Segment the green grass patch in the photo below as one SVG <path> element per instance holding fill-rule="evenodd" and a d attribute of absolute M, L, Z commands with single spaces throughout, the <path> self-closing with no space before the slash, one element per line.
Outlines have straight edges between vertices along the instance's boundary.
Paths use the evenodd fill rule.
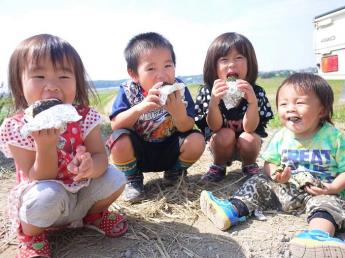
<path fill-rule="evenodd" d="M 280 126 L 280 122 L 277 114 L 275 100 L 276 91 L 279 86 L 286 77 L 275 77 L 273 78 L 260 78 L 257 80 L 257 84 L 264 88 L 272 108 L 274 114 L 274 118 L 269 122 L 268 127 L 275 128 Z M 345 123 L 345 81 L 341 80 L 329 80 L 328 82 L 331 86 L 334 92 L 335 99 L 334 104 L 334 112 L 333 121 L 336 123 Z M 107 105 L 117 96 L 118 89 L 113 89 L 109 90 L 102 90 L 97 92 L 98 99 L 91 99 L 91 106 L 95 107 L 97 111 L 103 114 L 107 115 L 105 110 Z M 189 84 L 188 87 L 193 99 L 195 99 L 199 90 L 201 86 L 200 84 Z M 8 111 L 7 102 L 0 98 L 0 105 L 3 100 L 5 103 L 1 109 L 0 107 L 0 122 L 8 115 Z M 111 129 L 107 128 L 107 132 Z"/>
<path fill-rule="evenodd" d="M 93 97 L 91 100 L 91 101 L 90 105 L 96 109 L 99 112 L 103 114 L 106 112 L 106 106 L 109 102 L 113 100 L 116 95 L 117 97 L 118 89 L 112 89 L 110 90 L 105 90 L 97 91 L 98 98 L 94 99 Z"/>
<path fill-rule="evenodd" d="M 9 115 L 10 99 L 9 97 L 5 96 L 0 94 L 0 125 L 1 125 L 4 119 Z"/>

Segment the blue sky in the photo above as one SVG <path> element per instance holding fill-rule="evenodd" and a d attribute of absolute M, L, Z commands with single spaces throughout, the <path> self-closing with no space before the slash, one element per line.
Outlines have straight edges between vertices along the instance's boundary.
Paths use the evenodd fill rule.
<path fill-rule="evenodd" d="M 143 1 L 123 0 L 61 0 L 57 1 L 41 0 L 22 1 L 18 0 L 0 0 L 0 81 L 6 80 L 7 66 L 10 55 L 20 41 L 35 34 L 48 33 L 62 37 L 71 43 L 80 54 L 90 76 L 94 80 L 107 80 L 127 78 L 126 66 L 123 55 L 123 51 L 129 39 L 140 32 L 157 31 L 170 40 L 174 47 L 177 58 L 176 75 L 183 75 L 201 74 L 207 49 L 212 40 L 223 32 L 235 31 L 245 35 L 252 43 L 256 51 L 260 71 L 265 71 L 283 69 L 298 69 L 315 66 L 315 58 L 313 52 L 313 18 L 317 15 L 345 5 L 343 0 L 266 0 L 261 1 L 247 0 L 189 0 L 176 0 L 172 1 L 156 0 Z"/>

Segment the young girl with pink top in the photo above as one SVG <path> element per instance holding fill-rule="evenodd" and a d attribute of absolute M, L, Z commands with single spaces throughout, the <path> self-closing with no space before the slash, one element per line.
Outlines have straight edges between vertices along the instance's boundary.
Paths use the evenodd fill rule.
<path fill-rule="evenodd" d="M 21 42 L 14 51 L 10 59 L 9 68 L 9 85 L 16 113 L 5 120 L 0 128 L 0 150 L 8 157 L 12 157 L 16 166 L 17 184 L 10 193 L 10 218 L 17 231 L 20 244 L 18 257 L 51 257 L 51 252 L 46 234 L 46 230 L 53 227 L 85 225 L 93 226 L 104 232 L 108 237 L 117 237 L 125 233 L 128 228 L 127 222 L 123 216 L 107 209 L 115 201 L 122 192 L 126 181 L 124 175 L 113 166 L 109 166 L 105 148 L 101 137 L 100 126 L 101 118 L 99 113 L 94 109 L 89 107 L 88 95 L 91 91 L 83 64 L 76 50 L 67 42 L 58 37 L 46 34 L 41 34 L 29 38 Z M 27 122 L 24 118 L 24 110 L 37 101 L 43 101 L 49 99 L 58 99 L 64 104 L 69 104 L 73 106 L 81 118 L 79 121 L 67 123 L 63 129 L 49 128 L 31 132 L 28 136 L 23 136 L 21 130 Z"/>

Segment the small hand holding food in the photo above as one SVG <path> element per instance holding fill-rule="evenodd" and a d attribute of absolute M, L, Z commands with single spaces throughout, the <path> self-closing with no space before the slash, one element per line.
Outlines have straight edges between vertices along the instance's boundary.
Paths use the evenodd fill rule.
<path fill-rule="evenodd" d="M 338 191 L 334 186 L 332 183 L 328 183 L 322 182 L 322 187 L 320 187 L 312 185 L 308 185 L 304 187 L 304 190 L 310 194 L 315 196 L 316 195 L 326 195 L 337 194 L 338 192 Z"/>
<path fill-rule="evenodd" d="M 257 99 L 253 88 L 248 82 L 244 80 L 239 79 L 237 80 L 236 81 L 236 85 L 240 91 L 241 91 L 244 93 L 244 97 L 250 105 L 251 104 L 257 104 Z"/>
<path fill-rule="evenodd" d="M 175 118 L 181 114 L 183 114 L 187 111 L 186 110 L 185 106 L 182 100 L 181 92 L 178 90 L 177 90 L 168 95 L 168 97 L 165 106 L 166 109 L 171 116 Z"/>
<path fill-rule="evenodd" d="M 226 81 L 225 81 L 221 79 L 216 79 L 218 80 L 215 80 L 212 88 L 211 97 L 211 101 L 209 102 L 212 102 L 218 105 L 220 101 L 220 100 L 226 93 L 228 89 L 228 85 L 227 85 Z"/>
<path fill-rule="evenodd" d="M 34 141 L 38 148 L 45 147 L 49 148 L 54 145 L 54 149 L 56 145 L 57 145 L 60 133 L 60 129 L 52 128 L 48 129 L 44 129 L 37 131 L 32 132 L 31 135 L 33 137 Z"/>
<path fill-rule="evenodd" d="M 162 83 L 163 82 L 158 82 L 160 83 L 157 83 L 149 90 L 147 95 L 142 102 L 137 105 L 137 109 L 142 113 L 144 113 L 157 109 L 161 107 L 159 100 L 159 88 L 161 87 Z"/>

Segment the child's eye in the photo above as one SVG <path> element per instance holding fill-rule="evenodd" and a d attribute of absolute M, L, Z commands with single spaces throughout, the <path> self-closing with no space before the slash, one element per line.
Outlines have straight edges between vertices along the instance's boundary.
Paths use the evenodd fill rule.
<path fill-rule="evenodd" d="M 153 71 L 155 69 L 152 67 L 150 67 L 145 70 L 149 71 Z"/>
<path fill-rule="evenodd" d="M 42 75 L 34 75 L 33 78 L 38 79 L 44 79 L 44 76 Z"/>
<path fill-rule="evenodd" d="M 297 104 L 300 105 L 307 104 L 305 102 L 301 101 L 297 101 Z"/>
<path fill-rule="evenodd" d="M 70 77 L 65 75 L 64 76 L 60 76 L 59 79 L 69 79 Z"/>
<path fill-rule="evenodd" d="M 164 66 L 166 67 L 164 68 L 169 68 L 174 66 L 172 64 L 168 64 Z"/>
<path fill-rule="evenodd" d="M 279 107 L 284 107 L 288 104 L 286 103 L 281 103 L 280 102 Z"/>

